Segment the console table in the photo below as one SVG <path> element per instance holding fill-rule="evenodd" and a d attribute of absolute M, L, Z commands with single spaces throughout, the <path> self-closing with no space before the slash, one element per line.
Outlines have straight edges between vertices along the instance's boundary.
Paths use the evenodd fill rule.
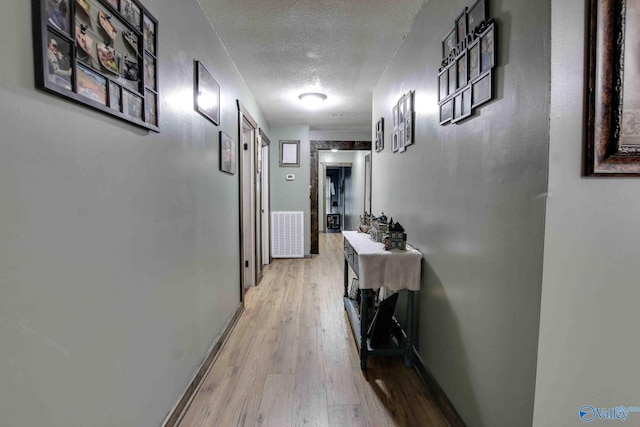
<path fill-rule="evenodd" d="M 359 351 L 361 368 L 365 370 L 367 357 L 371 355 L 403 355 L 406 367 L 412 367 L 413 353 L 414 293 L 420 290 L 421 278 L 421 264 L 422 254 L 408 245 L 406 251 L 396 249 L 387 251 L 382 243 L 375 242 L 368 234 L 354 231 L 343 231 L 344 241 L 344 304 Z M 369 326 L 368 311 L 372 290 L 382 287 L 395 291 L 407 290 L 407 322 L 406 331 L 402 331 L 403 339 L 381 348 L 372 348 L 370 340 L 367 336 Z M 349 298 L 348 270 L 350 266 L 359 280 L 361 316 L 359 316 L 356 301 Z"/>

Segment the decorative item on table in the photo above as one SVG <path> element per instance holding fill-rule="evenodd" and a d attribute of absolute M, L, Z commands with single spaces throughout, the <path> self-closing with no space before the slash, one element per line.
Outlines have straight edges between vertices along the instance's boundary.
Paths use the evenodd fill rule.
<path fill-rule="evenodd" d="M 373 240 L 377 242 L 382 242 L 385 234 L 388 234 L 388 229 L 387 218 L 383 212 L 379 218 L 373 218 L 369 232 Z"/>
<path fill-rule="evenodd" d="M 395 249 L 406 250 L 406 244 L 407 236 L 405 232 L 403 227 L 399 223 L 395 222 L 391 219 L 388 226 L 389 233 L 384 236 L 385 249 L 388 250 Z"/>
<path fill-rule="evenodd" d="M 370 229 L 371 225 L 371 220 L 372 216 L 366 212 L 364 212 L 364 214 L 360 216 L 360 223 L 358 227 L 357 226 L 357 231 L 363 233 L 368 233 Z"/>

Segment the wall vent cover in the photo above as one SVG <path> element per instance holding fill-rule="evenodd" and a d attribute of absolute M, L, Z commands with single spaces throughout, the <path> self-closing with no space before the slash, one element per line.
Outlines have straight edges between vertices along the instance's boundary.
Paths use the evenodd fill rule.
<path fill-rule="evenodd" d="M 271 225 L 272 223 L 271 249 L 273 258 L 304 258 L 304 238 L 303 215 L 303 211 L 273 211 Z"/>

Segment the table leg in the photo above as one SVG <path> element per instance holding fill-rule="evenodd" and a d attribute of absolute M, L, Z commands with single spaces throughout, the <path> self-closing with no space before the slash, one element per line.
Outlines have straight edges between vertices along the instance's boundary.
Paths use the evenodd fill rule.
<path fill-rule="evenodd" d="M 348 281 L 349 273 L 348 275 L 349 270 L 349 266 L 346 258 L 345 256 L 344 263 L 344 270 L 343 274 L 344 286 L 344 297 L 348 297 Z"/>
<path fill-rule="evenodd" d="M 407 336 L 405 346 L 405 354 L 404 359 L 406 367 L 412 367 L 413 361 L 413 343 L 414 317 L 414 291 L 408 291 L 407 302 Z"/>
<path fill-rule="evenodd" d="M 366 362 L 368 354 L 367 338 L 368 326 L 368 315 L 369 301 L 371 290 L 369 289 L 361 289 L 361 306 L 360 327 L 361 342 L 360 349 L 360 359 L 361 369 L 366 369 Z"/>

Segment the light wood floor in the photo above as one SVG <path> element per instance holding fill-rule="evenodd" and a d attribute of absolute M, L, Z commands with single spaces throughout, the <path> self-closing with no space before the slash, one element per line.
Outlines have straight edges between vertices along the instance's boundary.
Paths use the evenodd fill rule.
<path fill-rule="evenodd" d="M 203 382 L 179 426 L 184 427 L 221 426 L 349 426 L 420 426 L 447 427 L 435 402 L 412 369 L 405 368 L 401 358 L 369 357 L 365 374 L 360 368 L 356 347 L 343 306 L 343 258 L 341 234 L 320 234 L 320 255 L 314 255 L 312 259 L 276 260 L 267 267 L 260 285 L 247 291 L 244 312 Z"/>

